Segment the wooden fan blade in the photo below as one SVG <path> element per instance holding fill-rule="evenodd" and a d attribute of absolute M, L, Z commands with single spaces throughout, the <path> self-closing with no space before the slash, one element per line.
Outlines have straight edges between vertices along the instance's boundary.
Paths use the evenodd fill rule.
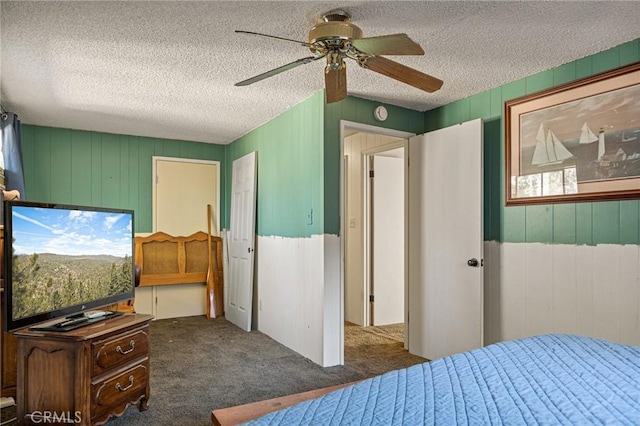
<path fill-rule="evenodd" d="M 323 56 L 318 57 L 313 56 L 309 57 L 302 58 L 290 63 L 258 75 L 234 84 L 237 86 L 244 86 L 249 85 L 267 78 L 278 74 L 296 67 L 302 65 L 315 61 L 322 58 Z"/>
<path fill-rule="evenodd" d="M 424 55 L 424 51 L 421 46 L 408 37 L 406 33 L 395 34 L 357 39 L 351 41 L 353 46 L 360 51 L 369 55 Z"/>
<path fill-rule="evenodd" d="M 417 88 L 431 93 L 440 89 L 444 81 L 393 61 L 379 56 L 373 56 L 358 62 L 363 67 L 379 73 Z"/>
<path fill-rule="evenodd" d="M 248 31 L 240 30 L 235 30 L 236 33 L 255 35 L 272 38 L 280 40 L 293 42 L 301 45 L 307 47 L 311 46 L 310 45 L 309 43 L 297 40 L 282 37 L 276 36 L 260 33 Z"/>
<path fill-rule="evenodd" d="M 326 102 L 329 103 L 337 102 L 347 97 L 346 76 L 346 68 L 344 66 L 336 70 L 330 70 L 329 72 L 325 72 L 325 92 Z"/>

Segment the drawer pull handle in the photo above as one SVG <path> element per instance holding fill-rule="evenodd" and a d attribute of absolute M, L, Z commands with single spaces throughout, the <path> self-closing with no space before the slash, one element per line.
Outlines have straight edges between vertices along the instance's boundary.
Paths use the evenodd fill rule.
<path fill-rule="evenodd" d="M 123 351 L 120 345 L 119 344 L 116 348 L 116 352 L 121 354 L 124 355 L 125 355 L 133 351 L 134 349 L 135 344 L 134 340 L 129 341 L 130 349 Z"/>
<path fill-rule="evenodd" d="M 116 383 L 115 388 L 120 391 L 123 392 L 129 389 L 133 386 L 134 382 L 134 377 L 135 376 L 131 375 L 129 377 L 129 385 L 125 387 L 123 387 L 119 384 L 121 383 Z"/>

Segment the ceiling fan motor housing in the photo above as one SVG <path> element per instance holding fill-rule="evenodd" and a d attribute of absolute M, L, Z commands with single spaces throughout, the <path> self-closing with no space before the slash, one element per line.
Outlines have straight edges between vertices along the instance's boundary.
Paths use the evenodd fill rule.
<path fill-rule="evenodd" d="M 362 30 L 350 21 L 350 16 L 346 12 L 339 10 L 326 13 L 309 32 L 309 44 L 316 46 L 316 48 L 340 48 L 344 46 L 344 41 L 362 38 L 363 34 Z"/>
<path fill-rule="evenodd" d="M 321 22 L 310 29 L 309 36 L 309 43 L 312 44 L 319 42 L 330 40 L 346 40 L 362 38 L 363 33 L 361 29 L 349 21 L 344 22 Z"/>

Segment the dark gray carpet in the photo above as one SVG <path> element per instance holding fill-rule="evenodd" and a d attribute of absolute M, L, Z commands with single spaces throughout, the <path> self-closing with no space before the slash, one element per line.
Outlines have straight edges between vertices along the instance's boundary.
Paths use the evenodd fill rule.
<path fill-rule="evenodd" d="M 112 420 L 109 425 L 143 426 L 178 425 L 200 426 L 211 425 L 211 410 L 238 405 L 362 379 L 424 361 L 424 359 L 408 354 L 396 336 L 386 336 L 376 329 L 373 338 L 362 338 L 362 343 L 350 343 L 349 336 L 355 339 L 359 330 L 366 334 L 367 328 L 345 327 L 345 366 L 323 368 L 257 331 L 246 333 L 222 317 L 212 320 L 199 316 L 153 321 L 150 326 L 151 340 L 151 392 L 148 411 L 142 412 L 131 406 L 122 417 Z M 375 349 L 385 346 L 377 355 Z"/>

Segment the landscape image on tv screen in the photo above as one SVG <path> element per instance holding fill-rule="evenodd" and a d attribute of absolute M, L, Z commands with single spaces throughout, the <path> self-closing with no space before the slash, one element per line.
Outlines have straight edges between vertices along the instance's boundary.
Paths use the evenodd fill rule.
<path fill-rule="evenodd" d="M 29 206 L 14 206 L 12 217 L 13 235 L 11 271 L 13 287 L 12 318 L 16 320 L 67 307 L 86 303 L 132 290 L 133 286 L 132 277 L 132 215 L 119 212 L 106 212 L 69 209 L 44 208 Z"/>

